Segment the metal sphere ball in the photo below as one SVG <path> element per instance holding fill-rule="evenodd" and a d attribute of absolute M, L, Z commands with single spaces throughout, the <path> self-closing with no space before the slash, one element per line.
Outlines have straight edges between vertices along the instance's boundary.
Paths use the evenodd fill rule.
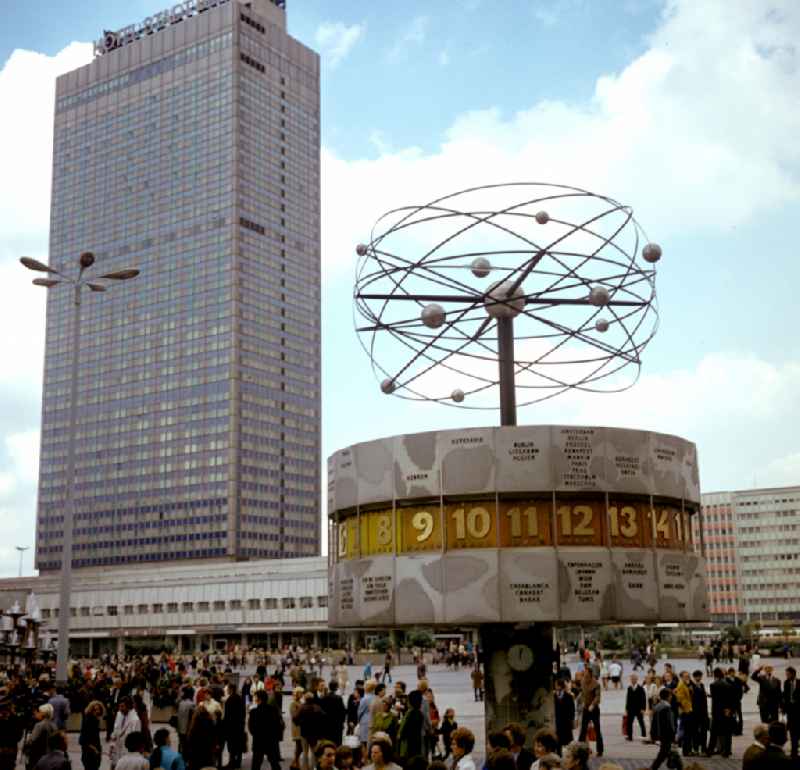
<path fill-rule="evenodd" d="M 610 299 L 610 296 L 607 288 L 603 286 L 596 286 L 591 289 L 589 296 L 589 302 L 594 306 L 601 307 L 607 305 Z"/>
<path fill-rule="evenodd" d="M 476 257 L 472 262 L 470 267 L 472 272 L 475 277 L 482 278 L 488 276 L 491 271 L 491 263 L 486 257 Z"/>
<path fill-rule="evenodd" d="M 657 243 L 647 243 L 642 250 L 642 256 L 646 262 L 653 264 L 659 261 L 662 255 L 662 249 Z"/>
<path fill-rule="evenodd" d="M 381 383 L 381 391 L 385 394 L 390 394 L 394 392 L 396 388 L 396 385 L 394 380 L 390 378 L 385 378 Z"/>
<path fill-rule="evenodd" d="M 487 293 L 484 301 L 487 314 L 494 318 L 514 318 L 525 308 L 525 295 L 521 286 L 512 291 L 515 282 L 509 281 L 494 283 Z"/>
<path fill-rule="evenodd" d="M 368 248 L 365 244 L 361 243 L 356 246 L 356 252 L 358 256 L 364 256 L 367 254 Z"/>
<path fill-rule="evenodd" d="M 603 333 L 607 331 L 609 327 L 609 322 L 605 319 L 601 318 L 596 320 L 595 327 L 596 331 Z"/>
<path fill-rule="evenodd" d="M 423 308 L 421 312 L 421 320 L 424 325 L 429 328 L 434 329 L 441 327 L 445 323 L 446 314 L 444 308 L 440 305 L 436 303 L 430 303 Z"/>
<path fill-rule="evenodd" d="M 460 389 L 453 389 L 451 396 L 452 400 L 456 403 L 460 403 L 464 401 L 464 396 L 465 398 L 464 392 Z"/>
<path fill-rule="evenodd" d="M 95 260 L 94 254 L 88 251 L 81 253 L 79 260 L 81 267 L 85 269 L 90 267 L 94 264 Z"/>
<path fill-rule="evenodd" d="M 548 223 L 550 218 L 547 211 L 541 210 L 535 214 L 535 218 L 538 223 L 542 225 Z"/>

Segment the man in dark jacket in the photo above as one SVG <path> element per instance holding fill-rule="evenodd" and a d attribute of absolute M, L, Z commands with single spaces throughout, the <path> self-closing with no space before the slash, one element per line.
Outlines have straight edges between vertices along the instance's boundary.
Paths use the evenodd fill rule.
<path fill-rule="evenodd" d="M 778 720 L 779 712 L 782 701 L 782 688 L 780 680 L 774 675 L 772 666 L 758 667 L 750 677 L 759 684 L 759 691 L 757 701 L 761 722 L 769 724 Z"/>
<path fill-rule="evenodd" d="M 348 697 L 346 705 L 346 710 L 348 729 L 348 735 L 352 733 L 358 721 L 358 711 L 360 700 L 364 695 L 363 680 L 357 680 L 352 693 Z"/>
<path fill-rule="evenodd" d="M 314 750 L 318 741 L 325 736 L 326 728 L 326 716 L 323 710 L 315 701 L 314 695 L 309 692 L 304 695 L 304 702 L 294 718 L 295 724 L 299 727 L 302 742 L 303 754 L 306 758 L 306 767 L 311 767 L 314 760 Z"/>
<path fill-rule="evenodd" d="M 693 738 L 693 751 L 698 754 L 706 752 L 709 724 L 708 697 L 703 680 L 703 673 L 699 670 L 695 670 L 692 675 L 691 691 L 692 697 L 692 706 L 694 733 Z"/>
<path fill-rule="evenodd" d="M 735 696 L 729 683 L 725 680 L 722 669 L 718 667 L 714 669 L 714 679 L 709 688 L 712 701 L 711 718 L 711 732 L 706 753 L 708 757 L 719 751 L 723 757 L 730 757 L 732 748 L 732 738 L 734 723 L 734 704 Z"/>
<path fill-rule="evenodd" d="M 423 750 L 422 739 L 424 724 L 424 718 L 421 712 L 423 696 L 419 690 L 412 690 L 408 696 L 408 708 L 400 724 L 398 732 L 398 755 L 403 765 L 411 758 L 422 755 Z"/>
<path fill-rule="evenodd" d="M 337 747 L 341 745 L 346 715 L 346 709 L 341 697 L 338 695 L 338 684 L 336 680 L 331 680 L 329 683 L 328 692 L 320 699 L 319 704 L 325 714 L 326 719 L 325 732 L 324 737 L 334 743 Z"/>
<path fill-rule="evenodd" d="M 242 697 L 233 683 L 226 684 L 227 697 L 224 703 L 224 710 L 221 723 L 221 730 L 222 746 L 227 745 L 229 756 L 229 762 L 227 766 L 230 770 L 241 768 L 242 756 L 244 752 L 245 734 L 245 705 Z M 220 751 L 220 760 L 221 762 L 222 751 Z"/>
<path fill-rule="evenodd" d="M 660 744 L 659 751 L 651 766 L 651 770 L 657 770 L 669 757 L 676 734 L 676 723 L 671 704 L 673 693 L 669 688 L 663 687 L 659 694 L 660 700 L 653 710 L 652 721 L 652 738 Z"/>
<path fill-rule="evenodd" d="M 730 685 L 733 696 L 732 704 L 734 721 L 733 728 L 733 734 L 738 736 L 743 734 L 743 723 L 742 704 L 744 695 L 750 690 L 746 678 L 737 673 L 736 669 L 729 667 L 726 673 L 726 681 Z"/>
<path fill-rule="evenodd" d="M 644 689 L 638 680 L 638 676 L 635 673 L 630 675 L 630 684 L 627 689 L 624 713 L 627 717 L 626 734 L 626 739 L 631 742 L 633 738 L 633 726 L 634 720 L 638 720 L 642 736 L 647 737 L 643 715 L 646 708 L 646 694 Z"/>
<path fill-rule="evenodd" d="M 280 743 L 283 727 L 282 717 L 275 706 L 268 702 L 268 693 L 263 690 L 258 690 L 255 695 L 256 707 L 250 711 L 248 722 L 248 728 L 252 738 L 252 770 L 260 770 L 265 755 L 272 770 L 281 770 Z"/>
<path fill-rule="evenodd" d="M 8 688 L 2 687 L 0 691 L 0 770 L 12 770 L 16 767 L 18 751 L 18 745 L 23 735 L 24 729 L 24 722 L 18 714 Z"/>
<path fill-rule="evenodd" d="M 573 696 L 567 687 L 567 683 L 563 678 L 558 678 L 555 683 L 554 704 L 554 709 L 555 727 L 560 749 L 573 741 L 573 727 L 575 719 L 575 702 Z"/>
<path fill-rule="evenodd" d="M 783 684 L 782 703 L 782 710 L 786 717 L 786 722 L 791 740 L 791 759 L 796 762 L 798 755 L 798 743 L 800 739 L 800 682 L 798 682 L 795 668 L 790 666 L 786 670 L 786 677 Z"/>

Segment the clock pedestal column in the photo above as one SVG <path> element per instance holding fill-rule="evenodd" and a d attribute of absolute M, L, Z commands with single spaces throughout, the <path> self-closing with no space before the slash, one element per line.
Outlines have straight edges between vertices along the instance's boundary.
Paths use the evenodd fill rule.
<path fill-rule="evenodd" d="M 518 722 L 527 730 L 528 738 L 527 745 L 531 745 L 532 734 L 542 726 L 553 726 L 553 626 L 549 623 L 530 624 L 488 624 L 480 626 L 480 641 L 484 673 L 486 735 L 501 729 L 510 722 Z"/>

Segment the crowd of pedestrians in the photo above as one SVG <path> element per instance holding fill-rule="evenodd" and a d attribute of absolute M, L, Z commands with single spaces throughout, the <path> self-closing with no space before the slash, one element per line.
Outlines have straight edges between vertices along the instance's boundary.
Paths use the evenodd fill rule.
<path fill-rule="evenodd" d="M 324 770 L 476 770 L 474 733 L 459 723 L 456 711 L 448 704 L 440 709 L 422 657 L 417 660 L 416 681 L 407 682 L 392 676 L 394 656 L 389 650 L 380 666 L 365 665 L 361 677 L 352 683 L 347 659 L 329 660 L 322 654 L 288 650 L 280 655 L 205 657 L 110 658 L 73 664 L 68 687 L 55 687 L 51 670 L 10 671 L 0 687 L 0 770 L 13 770 L 21 759 L 27 770 L 70 770 L 65 729 L 72 713 L 80 714 L 80 760 L 84 770 L 99 770 L 105 756 L 112 770 L 239 770 L 247 753 L 255 769 Z M 794 668 L 788 667 L 782 681 L 767 664 L 746 672 L 714 663 L 708 686 L 702 669 L 674 671 L 670 663 L 656 664 L 649 653 L 632 657 L 633 671 L 625 676 L 622 661 L 581 649 L 577 665 L 555 666 L 552 725 L 538 730 L 529 742 L 526 727 L 512 722 L 490 735 L 477 753 L 486 758 L 481 770 L 545 770 L 549 768 L 587 768 L 590 755 L 603 756 L 603 695 L 609 690 L 624 691 L 623 733 L 630 742 L 637 735 L 654 746 L 653 770 L 663 766 L 691 768 L 690 757 L 731 756 L 733 735 L 742 735 L 742 698 L 750 687 L 757 687 L 760 724 L 742 760 L 745 770 L 796 766 L 800 733 L 800 693 Z M 457 662 L 465 666 L 464 689 L 471 687 L 476 701 L 483 700 L 483 672 L 477 650 Z M 152 709 L 169 707 L 171 729 L 151 727 Z M 453 670 L 457 664 L 445 658 L 441 661 Z"/>
<path fill-rule="evenodd" d="M 627 741 L 632 741 L 637 729 L 642 739 L 659 747 L 650 768 L 683 766 L 685 758 L 720 755 L 731 758 L 733 737 L 743 735 L 742 699 L 752 686 L 758 686 L 757 702 L 761 724 L 757 726 L 753 742 L 743 760 L 744 769 L 798 767 L 798 745 L 800 738 L 800 688 L 794 667 L 786 667 L 784 681 L 776 677 L 772 665 L 758 666 L 750 673 L 753 656 L 743 649 L 737 667 L 721 665 L 723 660 L 734 661 L 733 648 L 720 646 L 700 649 L 700 658 L 707 667 L 676 671 L 668 661 L 657 672 L 657 658 L 650 648 L 644 655 L 636 649 L 630 658 L 633 667 L 625 695 L 622 729 Z M 604 745 L 600 719 L 602 695 L 608 688 L 617 689 L 623 666 L 616 657 L 609 664 L 600 654 L 580 649 L 575 673 L 565 666 L 559 672 L 554 695 L 555 726 L 559 744 L 563 745 L 572 739 L 571 726 L 580 726 L 579 740 L 594 742 L 598 757 L 603 755 Z M 706 671 L 712 677 L 707 687 L 705 680 Z M 791 746 L 787 755 L 784 747 L 788 742 Z"/>

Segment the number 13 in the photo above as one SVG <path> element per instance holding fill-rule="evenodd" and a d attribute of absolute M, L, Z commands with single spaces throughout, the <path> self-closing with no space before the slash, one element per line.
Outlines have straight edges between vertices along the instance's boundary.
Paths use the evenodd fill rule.
<path fill-rule="evenodd" d="M 637 520 L 637 512 L 635 508 L 631 506 L 624 506 L 619 509 L 615 506 L 611 506 L 609 509 L 611 536 L 616 537 L 633 538 L 637 536 L 639 531 Z"/>

